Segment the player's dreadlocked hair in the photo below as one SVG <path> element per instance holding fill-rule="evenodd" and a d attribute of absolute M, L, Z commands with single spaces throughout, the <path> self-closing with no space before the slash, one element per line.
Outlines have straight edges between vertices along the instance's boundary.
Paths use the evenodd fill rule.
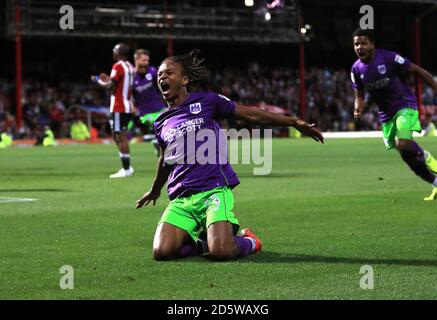
<path fill-rule="evenodd" d="M 171 61 L 177 63 L 181 65 L 183 69 L 183 74 L 188 77 L 189 83 L 188 81 L 187 90 L 192 91 L 199 85 L 204 82 L 208 79 L 208 71 L 206 67 L 202 64 L 205 59 L 199 59 L 200 50 L 194 49 L 188 53 L 183 55 L 174 56 L 167 59 Z"/>

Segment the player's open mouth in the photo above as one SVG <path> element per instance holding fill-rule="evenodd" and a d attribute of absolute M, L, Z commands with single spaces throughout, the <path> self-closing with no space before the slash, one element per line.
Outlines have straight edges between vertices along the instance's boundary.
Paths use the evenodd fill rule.
<path fill-rule="evenodd" d="M 160 85 L 162 93 L 166 93 L 168 92 L 170 88 L 169 84 L 165 83 L 166 82 L 161 82 Z"/>
<path fill-rule="evenodd" d="M 364 58 L 366 56 L 366 52 L 364 51 L 358 51 L 358 55 L 360 58 Z"/>

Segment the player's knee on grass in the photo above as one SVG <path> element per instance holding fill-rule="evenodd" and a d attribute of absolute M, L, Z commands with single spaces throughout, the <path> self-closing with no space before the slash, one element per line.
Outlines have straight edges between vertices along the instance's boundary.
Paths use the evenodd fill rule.
<path fill-rule="evenodd" d="M 156 261 L 160 261 L 171 260 L 172 258 L 172 256 L 169 251 L 167 251 L 161 248 L 153 248 L 153 257 Z"/>
<path fill-rule="evenodd" d="M 188 234 L 183 230 L 167 223 L 160 223 L 157 228 L 154 238 L 153 245 L 153 256 L 155 260 L 167 260 L 174 259 L 184 243 L 185 243 L 188 236 Z"/>
<path fill-rule="evenodd" d="M 207 238 L 210 255 L 211 258 L 215 260 L 227 260 L 234 259 L 237 254 L 237 250 L 235 246 L 233 233 L 232 226 L 229 222 L 225 221 L 220 221 L 209 225 L 207 233 Z"/>
<path fill-rule="evenodd" d="M 215 260 L 230 260 L 235 258 L 236 256 L 236 250 L 234 242 L 233 237 L 230 239 L 217 239 L 210 241 L 208 241 L 208 245 L 211 258 Z"/>
<path fill-rule="evenodd" d="M 164 245 L 160 245 L 162 246 L 154 247 L 153 248 L 153 256 L 155 260 L 159 261 L 170 260 L 174 258 L 177 252 L 171 247 L 173 246 Z"/>

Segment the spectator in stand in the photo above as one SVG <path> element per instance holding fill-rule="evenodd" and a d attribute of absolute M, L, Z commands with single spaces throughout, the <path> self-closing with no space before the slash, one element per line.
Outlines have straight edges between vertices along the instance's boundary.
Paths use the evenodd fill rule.
<path fill-rule="evenodd" d="M 26 79 L 23 83 L 23 129 L 19 132 L 15 129 L 14 118 L 9 115 L 16 113 L 13 108 L 15 96 L 13 81 L 0 80 L 0 123 L 7 118 L 8 127 L 12 127 L 11 133 L 17 138 L 35 138 L 37 127 L 47 124 L 52 127 L 56 137 L 70 137 L 70 128 L 75 118 L 66 118 L 65 113 L 73 104 L 86 105 L 109 105 L 109 95 L 103 90 L 99 90 L 91 84 L 86 84 L 64 80 L 54 85 L 35 79 Z M 266 67 L 257 63 L 250 63 L 246 69 L 229 66 L 210 73 L 210 89 L 219 92 L 237 102 L 256 105 L 263 101 L 267 104 L 274 105 L 287 109 L 289 114 L 299 115 L 299 71 L 291 68 L 276 68 Z M 379 130 L 380 126 L 376 120 L 377 115 L 377 108 L 371 101 L 368 108 L 359 121 L 354 120 L 350 116 L 353 112 L 353 95 L 349 83 L 349 71 L 315 67 L 307 69 L 306 78 L 306 90 L 307 120 L 316 123 L 325 131 Z M 423 114 L 430 113 L 432 121 L 437 122 L 437 97 L 434 97 L 431 89 L 424 85 L 422 98 L 425 109 Z M 110 133 L 106 118 L 95 117 L 92 122 L 98 131 L 99 137 L 108 137 Z M 414 84 L 414 79 L 410 78 L 410 83 Z M 229 122 L 230 127 L 237 124 Z"/>
<path fill-rule="evenodd" d="M 91 136 L 87 126 L 81 119 L 76 119 L 73 123 L 71 127 L 71 138 L 75 140 L 85 141 L 86 140 L 90 139 Z"/>

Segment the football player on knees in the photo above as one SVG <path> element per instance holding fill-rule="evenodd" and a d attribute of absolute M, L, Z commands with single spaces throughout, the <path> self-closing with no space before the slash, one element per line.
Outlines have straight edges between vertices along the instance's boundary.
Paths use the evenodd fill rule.
<path fill-rule="evenodd" d="M 228 260 L 244 257 L 261 250 L 262 245 L 260 239 L 249 229 L 244 229 L 238 234 L 239 222 L 233 211 L 234 201 L 232 189 L 240 183 L 238 177 L 225 157 L 225 162 L 213 161 L 203 164 L 187 161 L 187 155 L 182 155 L 183 161 L 173 162 L 174 156 L 172 150 L 185 150 L 178 145 L 190 138 L 188 132 L 197 134 L 207 129 L 211 132 L 220 132 L 219 120 L 234 117 L 258 124 L 276 126 L 291 126 L 319 142 L 323 142 L 323 135 L 314 126 L 296 118 L 268 112 L 257 108 L 242 106 L 221 95 L 210 92 L 193 92 L 193 86 L 207 77 L 207 70 L 202 64 L 203 60 L 199 59 L 197 50 L 193 50 L 189 54 L 167 58 L 161 64 L 158 71 L 158 86 L 169 106 L 168 110 L 162 113 L 155 122 L 155 135 L 162 149 L 161 155 L 158 161 L 156 176 L 151 187 L 136 203 L 136 207 L 140 208 L 151 203 L 155 204 L 161 194 L 161 190 L 167 182 L 170 202 L 161 217 L 153 240 L 153 255 L 156 260 L 166 260 L 203 254 L 209 251 L 209 256 L 216 260 Z M 228 152 L 226 143 L 219 144 L 220 136 L 215 136 L 212 143 L 219 147 L 213 157 L 220 158 L 220 154 Z M 198 238 L 202 232 L 207 232 L 206 240 Z M 196 152 L 200 144 L 195 144 Z"/>

